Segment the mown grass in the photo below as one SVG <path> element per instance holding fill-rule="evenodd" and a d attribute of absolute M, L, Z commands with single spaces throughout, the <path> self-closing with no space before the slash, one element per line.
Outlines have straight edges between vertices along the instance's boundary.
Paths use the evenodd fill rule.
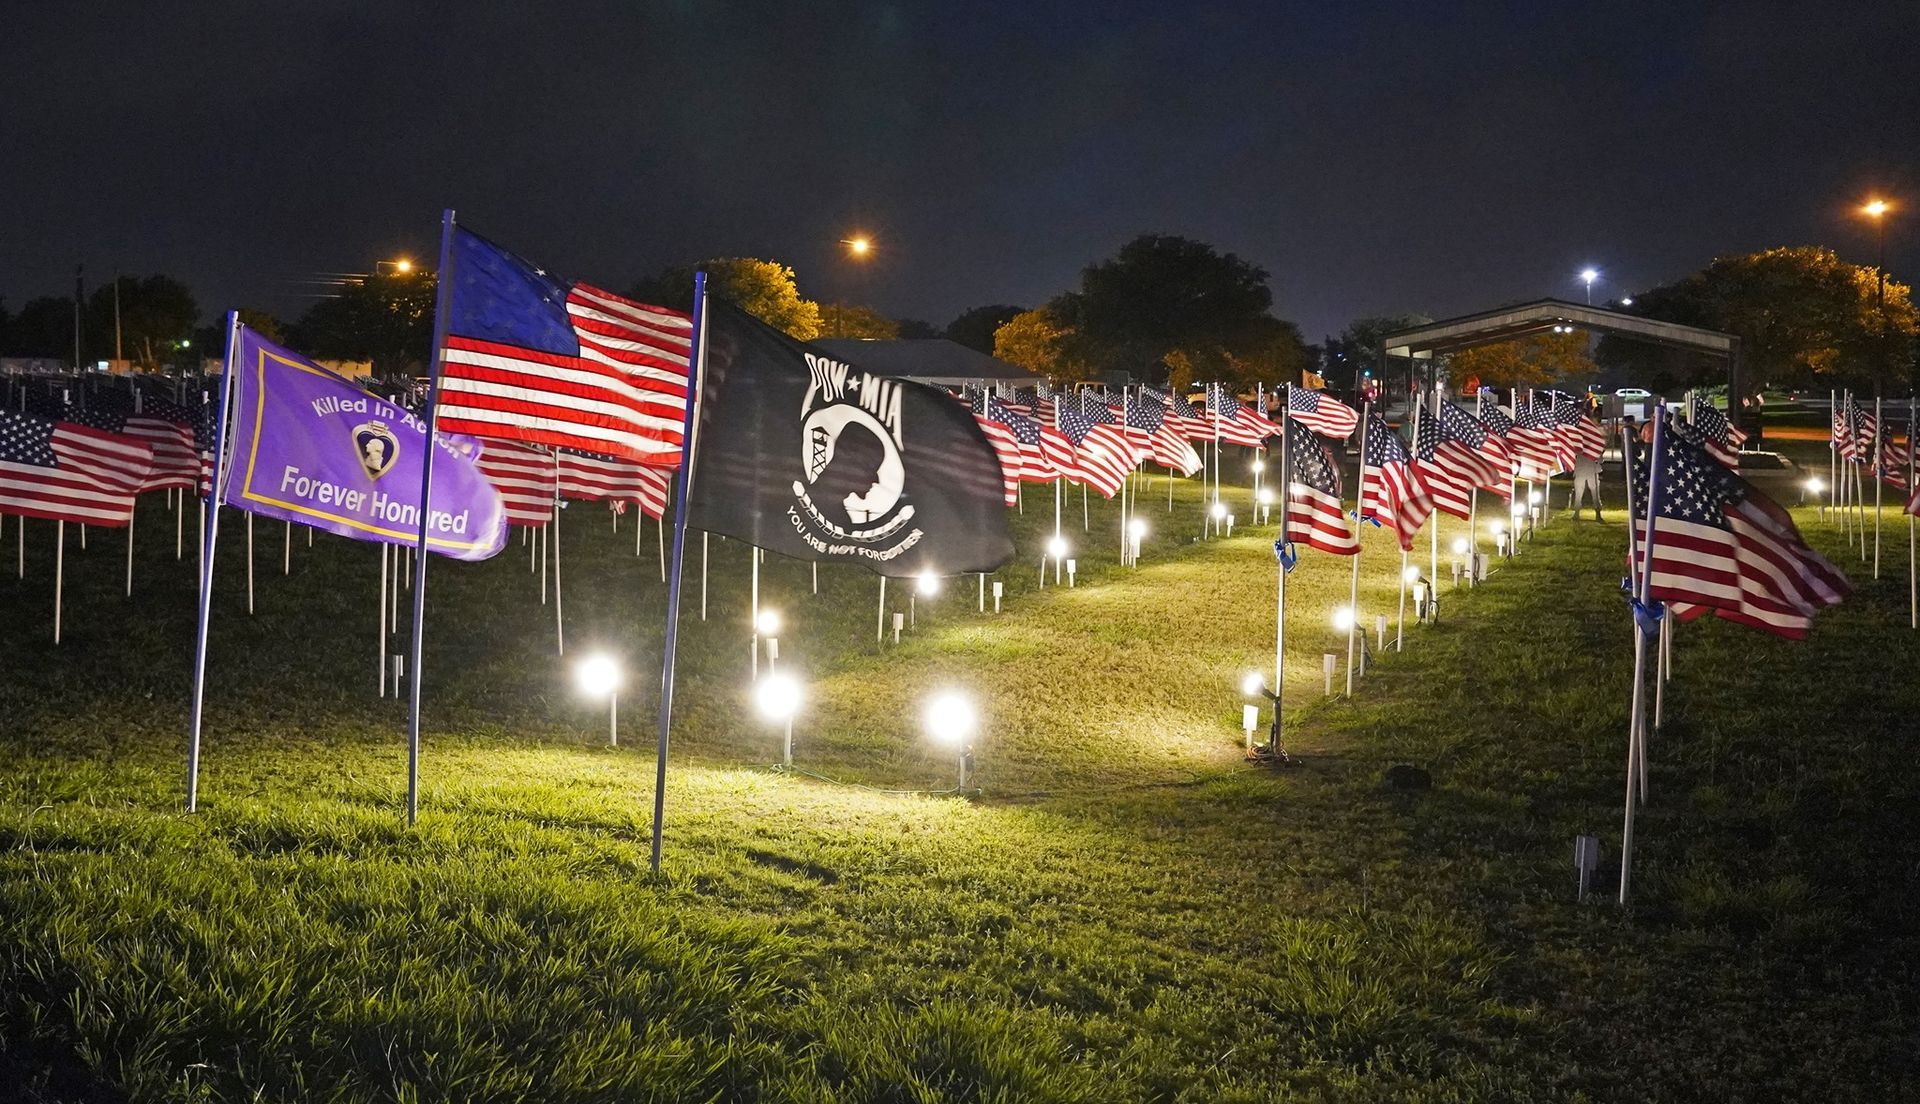
<path fill-rule="evenodd" d="M 29 581 L 8 584 L 0 775 L 0 1067 L 27 1100 L 1114 1100 L 1897 1099 L 1914 1092 L 1915 786 L 1909 769 L 1913 655 L 1902 576 L 1870 584 L 1799 647 L 1712 623 L 1680 631 L 1668 724 L 1653 742 L 1652 804 L 1642 813 L 1634 908 L 1572 901 L 1571 837 L 1594 831 L 1617 856 L 1628 637 L 1615 591 L 1623 536 L 1618 525 L 1558 519 L 1484 588 L 1447 596 L 1446 617 L 1379 661 L 1352 701 L 1321 699 L 1320 653 L 1340 647 L 1326 611 L 1346 598 L 1346 564 L 1310 552 L 1289 582 L 1292 771 L 1243 765 L 1236 673 L 1271 664 L 1272 533 L 1195 544 L 1192 488 L 1169 517 L 1160 486 L 1143 498 L 1156 531 L 1139 570 L 1113 565 L 1113 510 L 1094 503 L 1094 534 L 1076 539 L 1082 587 L 1035 591 L 1033 563 L 1007 570 L 1007 613 L 979 615 L 972 582 L 955 581 L 900 647 L 875 645 L 872 577 L 828 568 L 814 598 L 806 565 L 769 562 L 762 592 L 788 614 L 781 653 L 809 683 L 795 763 L 846 785 L 771 770 L 777 736 L 746 712 L 746 551 L 715 540 L 708 622 L 698 622 L 697 576 L 682 649 L 664 877 L 647 877 L 652 688 L 636 684 L 622 700 L 623 747 L 605 748 L 605 712 L 575 698 L 522 547 L 484 565 L 432 567 L 423 817 L 405 827 L 401 707 L 374 697 L 374 550 L 323 537 L 280 577 L 278 530 L 259 527 L 258 614 L 246 617 L 236 522 L 224 534 L 201 814 L 180 812 L 192 574 L 165 540 L 142 546 L 136 600 L 121 599 L 117 536 L 70 560 L 66 644 L 47 645 L 46 525 L 30 529 Z M 660 588 L 651 532 L 637 561 L 628 525 L 575 505 L 563 536 L 569 652 L 609 647 L 640 673 L 658 657 Z M 918 735 L 917 702 L 948 683 L 981 697 L 978 793 L 941 795 L 951 784 L 952 762 Z M 1361 609 L 1392 612 L 1399 557 L 1369 530 Z M 1397 762 L 1431 771 L 1431 792 L 1389 791 L 1380 774 Z M 1051 524 L 1051 499 L 1029 487 L 1023 551 Z"/>

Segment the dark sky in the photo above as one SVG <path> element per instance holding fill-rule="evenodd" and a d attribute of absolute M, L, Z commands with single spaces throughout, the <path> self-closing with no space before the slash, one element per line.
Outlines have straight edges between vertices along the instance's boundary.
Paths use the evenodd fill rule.
<path fill-rule="evenodd" d="M 1145 230 L 1196 236 L 1270 269 L 1278 314 L 1299 321 L 1310 341 L 1362 314 L 1416 310 L 1440 316 L 1545 293 L 1579 297 L 1578 268 L 1599 265 L 1604 297 L 1676 277 L 1723 253 L 1818 241 L 1871 264 L 1872 235 L 1849 210 L 1867 192 L 1886 189 L 1906 204 L 1889 231 L 1890 268 L 1910 278 L 1920 244 L 1920 3 L 1269 3 L 304 3 L 10 3 L 0 15 L 0 287 L 9 304 L 71 289 L 72 270 L 176 273 L 192 283 L 208 316 L 237 304 L 297 313 L 305 274 L 366 269 L 379 256 L 432 257 L 441 209 L 561 274 L 618 288 L 663 265 L 713 255 L 764 255 L 793 264 L 808 296 L 848 296 L 940 324 L 977 303 L 1036 303 L 1075 283 L 1080 268 Z M 834 244 L 857 228 L 875 235 L 879 258 L 856 273 Z"/>

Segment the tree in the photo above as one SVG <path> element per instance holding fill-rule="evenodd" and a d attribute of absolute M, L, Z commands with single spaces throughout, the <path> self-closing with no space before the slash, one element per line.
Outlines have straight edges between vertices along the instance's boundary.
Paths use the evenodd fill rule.
<path fill-rule="evenodd" d="M 1230 253 L 1222 255 L 1205 243 L 1175 236 L 1148 234 L 1125 244 L 1114 257 L 1083 269 L 1080 291 L 1060 297 L 1051 308 L 1057 319 L 1071 330 L 1072 359 L 1147 376 L 1163 375 L 1169 354 L 1179 352 L 1201 370 L 1247 352 L 1230 348 L 1236 341 L 1268 339 L 1272 335 L 1257 322 L 1267 317 L 1272 302 L 1266 271 Z"/>
<path fill-rule="evenodd" d="M 1336 337 L 1327 337 L 1323 344 L 1322 373 L 1333 387 L 1351 387 L 1368 372 L 1379 370 L 1383 334 L 1428 323 L 1433 319 L 1423 315 L 1410 313 L 1394 316 L 1374 316 L 1355 319 Z"/>
<path fill-rule="evenodd" d="M 904 318 L 896 322 L 898 332 L 897 336 L 901 339 L 923 340 L 941 338 L 943 333 L 930 323 L 920 319 Z"/>
<path fill-rule="evenodd" d="M 48 296 L 36 298 L 25 303 L 9 325 L 7 352 L 13 356 L 70 360 L 73 352 L 74 300 L 69 297 Z"/>
<path fill-rule="evenodd" d="M 1515 340 L 1467 348 L 1450 354 L 1447 359 L 1447 373 L 1456 389 L 1462 389 L 1471 381 L 1501 389 L 1550 386 L 1567 380 L 1592 374 L 1597 366 L 1588 354 L 1589 335 L 1577 332 L 1533 335 Z"/>
<path fill-rule="evenodd" d="M 338 296 L 316 302 L 287 328 L 288 342 L 305 354 L 324 360 L 371 361 L 376 375 L 390 376 L 417 370 L 430 356 L 436 280 L 434 274 L 417 271 L 404 274 L 376 275 L 346 286 Z"/>
<path fill-rule="evenodd" d="M 123 357 L 148 369 L 175 361 L 185 348 L 189 357 L 197 356 L 185 342 L 192 344 L 201 311 L 188 285 L 171 277 L 157 274 L 144 277 L 121 276 L 114 282 L 96 288 L 88 298 L 85 314 L 85 345 L 89 359 L 106 359 L 115 355 L 115 284 L 119 290 L 119 347 Z"/>
<path fill-rule="evenodd" d="M 820 313 L 824 326 L 822 337 L 889 340 L 899 337 L 900 326 L 869 306 L 836 302 L 821 308 Z"/>
<path fill-rule="evenodd" d="M 716 258 L 694 266 L 672 267 L 636 283 L 627 294 L 643 302 L 685 311 L 691 310 L 695 270 L 707 272 L 709 294 L 726 299 L 762 321 L 803 342 L 821 336 L 821 311 L 818 303 L 800 297 L 793 269 L 774 261 L 751 258 Z"/>
<path fill-rule="evenodd" d="M 992 304 L 973 308 L 962 313 L 947 325 L 944 335 L 947 339 L 983 353 L 992 353 L 995 345 L 996 335 L 1001 326 L 1024 311 L 1022 307 L 1004 304 Z"/>
<path fill-rule="evenodd" d="M 1739 337 L 1744 377 L 1752 384 L 1792 387 L 1847 386 L 1869 389 L 1878 381 L 1891 388 L 1911 380 L 1914 337 L 1920 330 L 1909 286 L 1888 280 L 1882 313 L 1874 269 L 1844 262 L 1829 248 L 1802 245 L 1716 259 L 1700 272 L 1637 297 L 1632 312 L 1659 319 L 1725 331 Z M 1599 356 L 1609 368 L 1676 374 L 1725 371 L 1720 362 L 1645 352 L 1622 337 L 1602 341 Z M 1692 378 L 1672 381 L 1681 384 L 1701 381 Z"/>
<path fill-rule="evenodd" d="M 1044 376 L 1074 378 L 1078 375 L 1069 362 L 1065 346 L 1071 332 L 1059 323 L 1049 309 L 1044 307 L 1018 314 L 1001 325 L 995 332 L 992 355 L 1002 360 Z"/>

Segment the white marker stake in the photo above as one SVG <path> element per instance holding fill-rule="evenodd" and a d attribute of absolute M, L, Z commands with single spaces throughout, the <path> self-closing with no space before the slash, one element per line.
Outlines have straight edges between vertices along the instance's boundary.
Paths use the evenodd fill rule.
<path fill-rule="evenodd" d="M 886 588 L 886 576 L 882 575 L 879 579 L 879 600 L 876 629 L 876 642 L 884 643 L 886 604 L 885 594 Z"/>
<path fill-rule="evenodd" d="M 1387 618 L 1385 614 L 1381 614 L 1376 616 L 1376 630 L 1377 646 L 1378 650 L 1384 651 L 1384 638 L 1387 627 Z"/>
<path fill-rule="evenodd" d="M 1077 569 L 1077 560 L 1069 558 L 1066 562 L 1067 575 L 1069 589 L 1075 586 L 1075 576 Z"/>
<path fill-rule="evenodd" d="M 1339 658 L 1337 653 L 1323 653 L 1323 663 L 1324 687 L 1323 696 L 1331 696 L 1334 676 L 1338 665 Z"/>
<path fill-rule="evenodd" d="M 993 585 L 994 610 L 996 614 L 1001 613 L 1001 606 L 1004 589 L 1004 582 L 996 580 Z"/>
<path fill-rule="evenodd" d="M 893 614 L 893 642 L 896 646 L 900 643 L 900 639 L 904 621 L 904 615 L 897 612 Z"/>

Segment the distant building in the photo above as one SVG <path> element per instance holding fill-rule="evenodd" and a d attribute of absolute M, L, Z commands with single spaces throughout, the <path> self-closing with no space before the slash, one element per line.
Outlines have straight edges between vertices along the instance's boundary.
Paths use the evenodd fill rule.
<path fill-rule="evenodd" d="M 925 339 L 821 339 L 810 343 L 865 369 L 878 373 L 946 387 L 1003 383 L 1029 386 L 1040 378 L 1031 371 L 943 338 Z"/>

